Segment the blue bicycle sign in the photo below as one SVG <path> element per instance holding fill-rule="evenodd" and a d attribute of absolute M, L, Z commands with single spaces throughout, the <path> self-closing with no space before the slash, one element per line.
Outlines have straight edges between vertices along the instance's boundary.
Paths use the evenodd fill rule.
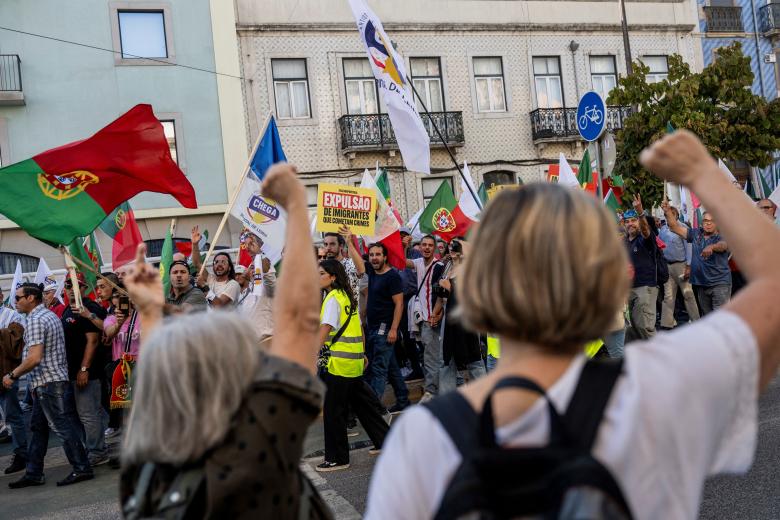
<path fill-rule="evenodd" d="M 598 93 L 591 91 L 583 95 L 578 105 L 577 114 L 577 127 L 580 134 L 583 139 L 590 142 L 597 140 L 603 131 L 605 126 L 605 119 L 606 107 L 602 98 Z"/>

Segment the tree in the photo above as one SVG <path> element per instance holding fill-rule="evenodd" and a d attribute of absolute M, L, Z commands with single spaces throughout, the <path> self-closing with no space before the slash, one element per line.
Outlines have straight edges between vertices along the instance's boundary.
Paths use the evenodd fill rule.
<path fill-rule="evenodd" d="M 613 174 L 623 175 L 626 187 L 622 199 L 629 204 L 634 193 L 639 193 L 647 206 L 658 204 L 663 196 L 663 182 L 641 167 L 637 159 L 642 149 L 666 134 L 669 123 L 676 129 L 686 128 L 696 134 L 714 157 L 748 161 L 751 166 L 766 167 L 773 161 L 772 153 L 780 148 L 780 101 L 769 102 L 762 97 L 752 93 L 753 74 L 750 67 L 750 59 L 742 54 L 740 42 L 735 42 L 732 46 L 719 49 L 715 61 L 700 73 L 693 73 L 679 55 L 671 55 L 668 59 L 668 79 L 657 83 L 648 83 L 646 77 L 650 68 L 637 61 L 632 74 L 621 79 L 608 98 L 608 104 L 634 107 L 631 115 L 624 119 L 622 129 L 617 132 L 618 152 Z"/>

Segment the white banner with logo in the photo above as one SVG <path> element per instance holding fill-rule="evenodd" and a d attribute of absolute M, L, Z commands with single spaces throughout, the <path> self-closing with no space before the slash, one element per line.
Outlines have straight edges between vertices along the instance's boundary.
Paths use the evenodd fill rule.
<path fill-rule="evenodd" d="M 284 245 L 286 226 L 286 212 L 274 201 L 261 196 L 261 183 L 250 177 L 246 178 L 230 214 L 241 221 L 244 226 L 260 238 L 262 253 L 271 260 L 272 265 L 277 263 L 281 258 Z"/>

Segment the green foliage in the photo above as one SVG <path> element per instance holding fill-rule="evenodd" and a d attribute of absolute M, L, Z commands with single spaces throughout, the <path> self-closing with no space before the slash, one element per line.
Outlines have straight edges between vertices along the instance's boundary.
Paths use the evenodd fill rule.
<path fill-rule="evenodd" d="M 640 193 L 646 208 L 658 204 L 663 196 L 663 182 L 641 167 L 637 159 L 642 149 L 663 136 L 669 122 L 676 129 L 685 128 L 698 135 L 714 157 L 748 161 L 751 166 L 764 167 L 772 162 L 772 152 L 780 148 L 780 100 L 769 102 L 751 91 L 754 76 L 750 67 L 750 59 L 742 54 L 741 45 L 737 42 L 731 46 L 717 50 L 717 59 L 700 73 L 693 73 L 679 55 L 668 56 L 669 71 L 668 80 L 648 85 L 646 78 L 650 68 L 635 61 L 633 73 L 620 79 L 618 86 L 610 94 L 607 104 L 639 107 L 623 123 L 623 128 L 617 132 L 618 152 L 613 174 L 624 176 L 626 188 L 622 199 L 629 204 L 634 193 Z"/>

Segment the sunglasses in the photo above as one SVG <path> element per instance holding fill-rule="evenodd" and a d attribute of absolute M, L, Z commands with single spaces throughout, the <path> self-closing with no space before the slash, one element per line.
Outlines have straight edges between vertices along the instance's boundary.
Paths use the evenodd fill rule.
<path fill-rule="evenodd" d="M 759 206 L 759 209 L 764 210 L 770 210 L 774 208 L 771 206 Z"/>
<path fill-rule="evenodd" d="M 24 296 L 15 295 L 15 301 L 17 301 L 17 302 L 23 298 L 25 298 L 31 295 L 22 295 Z"/>
<path fill-rule="evenodd" d="M 325 255 L 318 255 L 317 258 L 321 260 L 325 259 L 328 257 Z"/>

